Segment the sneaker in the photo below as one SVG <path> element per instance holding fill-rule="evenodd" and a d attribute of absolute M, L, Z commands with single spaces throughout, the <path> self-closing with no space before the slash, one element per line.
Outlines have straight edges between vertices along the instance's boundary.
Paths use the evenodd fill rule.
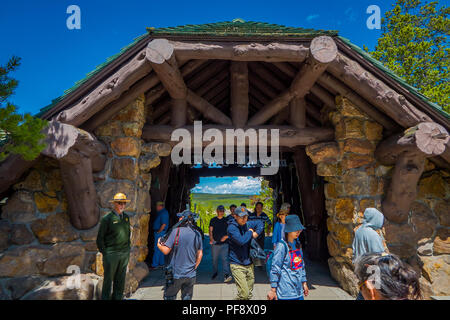
<path fill-rule="evenodd" d="M 225 275 L 224 278 L 224 282 L 227 283 L 232 281 L 232 277 L 229 275 Z"/>
<path fill-rule="evenodd" d="M 218 273 L 217 272 L 213 274 L 211 278 L 213 280 L 217 277 Z"/>

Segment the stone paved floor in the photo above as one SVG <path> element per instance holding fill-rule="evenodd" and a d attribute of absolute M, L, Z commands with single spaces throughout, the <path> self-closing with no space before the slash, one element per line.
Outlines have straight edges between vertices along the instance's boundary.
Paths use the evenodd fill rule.
<path fill-rule="evenodd" d="M 227 284 L 222 282 L 224 277 L 220 272 L 215 280 L 211 280 L 212 270 L 212 263 L 209 242 L 209 238 L 205 235 L 204 255 L 197 273 L 197 281 L 194 290 L 194 300 L 232 300 L 236 295 L 236 287 L 234 281 Z M 309 289 L 310 287 L 309 295 L 305 300 L 352 300 L 355 299 L 338 286 L 337 282 L 332 279 L 326 265 L 305 260 Z M 145 300 L 163 300 L 163 286 L 165 282 L 164 274 L 163 270 L 159 269 L 150 272 L 148 276 L 142 281 L 138 290 L 128 299 Z M 266 296 L 270 286 L 266 273 L 264 269 L 255 268 L 255 282 L 253 294 L 253 300 L 266 300 Z M 270 238 L 266 238 L 267 246 L 270 242 Z M 180 293 L 177 298 L 180 299 Z"/>

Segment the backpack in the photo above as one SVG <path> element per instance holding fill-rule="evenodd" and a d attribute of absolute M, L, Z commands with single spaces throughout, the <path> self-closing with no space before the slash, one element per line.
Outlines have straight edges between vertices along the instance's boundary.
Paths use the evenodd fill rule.
<path fill-rule="evenodd" d="M 267 255 L 266 258 L 266 271 L 269 278 L 270 280 L 270 274 L 272 266 L 274 251 L 275 250 L 269 250 Z M 288 253 L 289 253 L 289 249 L 287 244 L 284 240 L 280 241 L 284 246 L 286 250 L 285 258 Z"/>

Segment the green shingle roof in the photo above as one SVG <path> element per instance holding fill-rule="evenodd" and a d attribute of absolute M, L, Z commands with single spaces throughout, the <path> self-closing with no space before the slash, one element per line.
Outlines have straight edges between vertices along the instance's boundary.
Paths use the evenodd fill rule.
<path fill-rule="evenodd" d="M 282 25 L 251 21 L 245 21 L 241 19 L 235 19 L 231 21 L 213 23 L 197 25 L 185 25 L 173 27 L 161 28 L 147 28 L 147 31 L 152 35 L 163 36 L 167 35 L 176 36 L 185 36 L 189 35 L 196 36 L 221 36 L 228 37 L 232 36 L 249 37 L 253 36 L 276 37 L 282 36 L 285 37 L 303 37 L 308 38 L 323 35 L 336 36 L 339 32 L 335 30 L 322 30 L 308 29 L 297 27 L 289 27 Z"/>
<path fill-rule="evenodd" d="M 288 38 L 303 38 L 307 39 L 322 35 L 336 36 L 365 59 L 400 84 L 414 95 L 418 97 L 430 106 L 448 119 L 450 115 L 443 110 L 440 106 L 432 102 L 404 80 L 387 68 L 380 62 L 359 47 L 351 43 L 348 39 L 338 36 L 338 31 L 334 30 L 322 30 L 308 29 L 297 27 L 289 27 L 277 24 L 271 24 L 262 22 L 246 21 L 239 19 L 235 19 L 231 21 L 221 22 L 197 25 L 185 25 L 173 27 L 155 28 L 151 27 L 147 28 L 148 33 L 137 37 L 133 42 L 121 49 L 119 53 L 107 58 L 105 62 L 99 65 L 84 78 L 76 82 L 74 86 L 67 90 L 65 90 L 63 95 L 53 100 L 51 104 L 41 109 L 36 116 L 40 117 L 46 112 L 51 109 L 68 95 L 73 92 L 102 70 L 114 60 L 136 45 L 141 40 L 148 35 L 157 37 L 170 36 L 221 37 L 260 37 L 275 38 L 279 37 Z"/>

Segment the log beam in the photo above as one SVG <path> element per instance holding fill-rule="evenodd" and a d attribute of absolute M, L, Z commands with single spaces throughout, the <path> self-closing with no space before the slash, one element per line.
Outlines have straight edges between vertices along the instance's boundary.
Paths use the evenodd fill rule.
<path fill-rule="evenodd" d="M 268 145 L 270 142 L 270 129 L 279 129 L 279 146 L 291 147 L 298 146 L 304 146 L 323 141 L 329 141 L 334 139 L 334 130 L 331 128 L 296 128 L 292 126 L 280 126 L 266 125 L 264 126 L 246 126 L 242 129 L 245 131 L 249 129 L 256 129 L 254 130 L 264 129 L 268 130 Z M 171 141 L 171 135 L 174 129 L 170 126 L 156 125 L 144 125 L 142 137 L 145 141 L 162 141 L 174 145 L 179 142 Z M 226 136 L 226 129 L 232 129 L 234 130 L 239 129 L 232 126 L 208 125 L 203 125 L 202 128 L 203 132 L 209 129 L 218 129 L 222 134 L 224 141 Z M 194 126 L 186 126 L 181 128 L 188 130 L 192 135 L 194 132 Z M 211 141 L 202 141 L 204 146 L 209 145 Z M 255 145 L 259 145 L 257 141 Z M 246 143 L 248 146 L 248 141 Z"/>
<path fill-rule="evenodd" d="M 174 48 L 177 59 L 214 59 L 240 61 L 263 61 L 272 62 L 293 61 L 300 62 L 304 61 L 308 54 L 308 48 L 301 44 L 283 43 L 274 42 L 265 44 L 257 43 L 244 44 L 239 42 L 207 42 L 197 41 L 193 42 L 183 41 L 170 41 Z"/>
<path fill-rule="evenodd" d="M 357 94 L 351 89 L 334 77 L 328 73 L 324 73 L 318 78 L 318 83 L 323 86 L 329 86 L 341 95 L 347 97 L 357 108 L 387 129 L 389 131 L 394 131 L 398 126 L 391 119 L 380 112 Z"/>
<path fill-rule="evenodd" d="M 334 61 L 330 63 L 327 69 L 334 76 L 340 80 L 371 104 L 379 109 L 405 128 L 414 126 L 421 122 L 428 122 L 433 120 L 430 117 L 412 105 L 404 96 L 399 94 L 388 86 L 381 80 L 376 77 L 365 69 L 358 63 L 339 53 Z"/>
<path fill-rule="evenodd" d="M 247 62 L 232 61 L 230 65 L 230 76 L 231 74 L 230 88 L 231 90 L 230 99 L 232 122 L 235 127 L 243 127 L 246 123 L 248 119 L 249 109 L 249 90 L 248 69 Z"/>
<path fill-rule="evenodd" d="M 440 155 L 445 151 L 446 145 L 450 139 L 447 130 L 439 124 L 432 122 L 425 122 L 419 124 L 404 131 L 403 133 L 392 136 L 381 142 L 377 147 L 375 154 L 376 159 L 381 163 L 388 166 L 395 164 L 397 159 L 400 154 L 407 152 L 411 154 L 421 155 L 428 158 Z"/>
<path fill-rule="evenodd" d="M 284 91 L 278 96 L 266 105 L 248 121 L 248 125 L 261 125 L 277 113 L 287 106 L 293 97 L 303 98 L 308 93 L 320 75 L 324 72 L 327 67 L 327 65 L 335 59 L 337 54 L 337 48 L 333 38 L 326 36 L 321 36 L 313 39 L 309 48 L 310 54 L 306 63 L 304 63 L 295 77 L 292 82 L 290 88 Z"/>
<path fill-rule="evenodd" d="M 404 131 L 404 133 L 392 136 L 379 144 L 375 152 L 375 156 L 378 161 L 384 165 L 395 165 L 393 172 L 392 179 L 385 198 L 382 203 L 383 212 L 387 219 L 393 222 L 402 223 L 407 221 L 411 204 L 417 196 L 417 184 L 423 171 L 426 158 L 437 156 L 443 153 L 450 138 L 448 133 L 445 128 L 436 123 L 430 122 L 425 122 Z"/>
<path fill-rule="evenodd" d="M 92 172 L 94 163 L 98 164 L 100 158 L 106 154 L 107 150 L 104 144 L 96 139 L 87 132 L 67 124 L 61 123 L 53 120 L 44 130 L 46 137 L 45 141 L 47 146 L 41 153 L 59 161 L 65 193 L 67 198 L 69 215 L 71 223 L 74 227 L 81 230 L 90 229 L 98 223 L 99 217 L 99 208 L 97 204 L 97 196 Z"/>
<path fill-rule="evenodd" d="M 127 63 L 107 79 L 97 88 L 72 107 L 60 112 L 56 117 L 58 121 L 76 126 L 80 125 L 90 118 L 105 106 L 118 98 L 123 92 L 127 90 L 136 82 L 151 72 L 151 66 L 147 59 L 145 50 L 141 50 L 130 62 Z"/>

